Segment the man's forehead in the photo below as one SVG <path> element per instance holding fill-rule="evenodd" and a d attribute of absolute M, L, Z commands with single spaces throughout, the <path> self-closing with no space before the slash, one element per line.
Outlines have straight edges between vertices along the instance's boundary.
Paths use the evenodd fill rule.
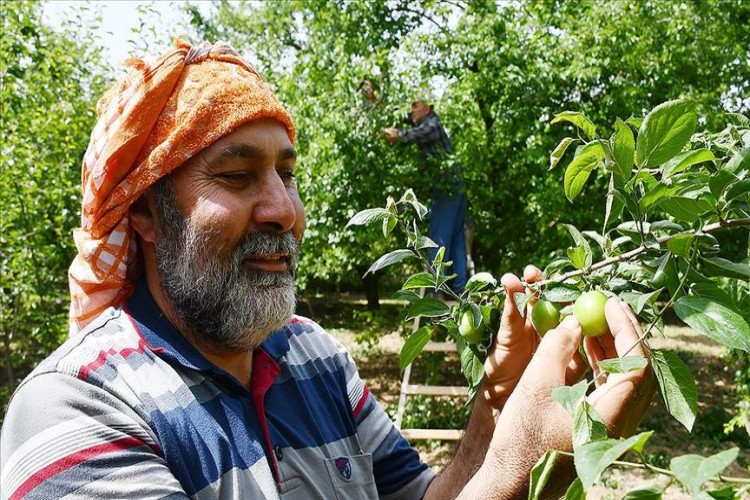
<path fill-rule="evenodd" d="M 281 123 L 272 119 L 262 119 L 244 124 L 233 131 L 221 137 L 211 145 L 203 150 L 198 154 L 205 153 L 213 156 L 228 157 L 253 158 L 271 154 L 285 159 L 296 158 L 296 150 L 289 139 L 286 127 Z"/>

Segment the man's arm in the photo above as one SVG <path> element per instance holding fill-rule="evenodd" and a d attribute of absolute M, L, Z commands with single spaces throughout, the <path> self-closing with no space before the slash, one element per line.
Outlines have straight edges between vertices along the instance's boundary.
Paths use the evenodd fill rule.
<path fill-rule="evenodd" d="M 39 374 L 25 381 L 14 395 L 5 418 L 0 443 L 1 497 L 11 499 L 30 497 L 37 498 L 57 498 L 72 494 L 80 498 L 188 498 L 167 465 L 149 428 L 130 407 L 104 390 L 74 377 L 53 372 Z"/>
<path fill-rule="evenodd" d="M 439 138 L 441 126 L 437 120 L 431 119 L 428 117 L 419 122 L 417 125 L 411 128 L 398 130 L 397 135 L 398 141 L 408 144 L 431 142 L 436 142 Z"/>

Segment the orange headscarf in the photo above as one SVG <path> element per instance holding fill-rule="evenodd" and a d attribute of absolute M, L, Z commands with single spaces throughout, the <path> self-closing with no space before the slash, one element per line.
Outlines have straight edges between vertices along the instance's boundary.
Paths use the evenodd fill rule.
<path fill-rule="evenodd" d="M 125 61 L 130 70 L 97 104 L 98 121 L 92 133 L 82 168 L 82 227 L 73 232 L 78 253 L 69 270 L 69 282 L 71 294 L 70 333 L 76 333 L 108 307 L 119 304 L 129 296 L 138 271 L 136 242 L 129 224 L 128 211 L 130 206 L 146 189 L 200 151 L 246 122 L 261 118 L 273 118 L 285 125 L 291 142 L 295 140 L 295 128 L 290 116 L 252 67 L 226 43 L 192 45 L 177 39 L 174 47 L 150 65 L 138 58 Z"/>

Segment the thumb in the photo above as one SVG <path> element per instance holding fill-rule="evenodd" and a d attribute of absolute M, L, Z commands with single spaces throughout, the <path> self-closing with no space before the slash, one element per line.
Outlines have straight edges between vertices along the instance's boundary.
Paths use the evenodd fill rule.
<path fill-rule="evenodd" d="M 542 339 L 524 375 L 529 374 L 547 380 L 553 377 L 556 384 L 564 385 L 566 369 L 576 353 L 580 342 L 582 333 L 580 324 L 574 316 L 569 315 L 555 328 L 547 332 Z"/>

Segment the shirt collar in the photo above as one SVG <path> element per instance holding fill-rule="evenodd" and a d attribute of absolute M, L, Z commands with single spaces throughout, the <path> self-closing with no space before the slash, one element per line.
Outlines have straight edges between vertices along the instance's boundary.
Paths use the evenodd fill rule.
<path fill-rule="evenodd" d="M 132 317 L 134 324 L 146 342 L 163 357 L 193 370 L 225 373 L 210 362 L 193 346 L 165 316 L 153 298 L 144 279 L 140 279 L 136 285 L 134 292 L 126 302 L 126 312 Z M 260 348 L 277 360 L 290 350 L 287 334 L 287 326 L 275 331 L 261 344 Z"/>

